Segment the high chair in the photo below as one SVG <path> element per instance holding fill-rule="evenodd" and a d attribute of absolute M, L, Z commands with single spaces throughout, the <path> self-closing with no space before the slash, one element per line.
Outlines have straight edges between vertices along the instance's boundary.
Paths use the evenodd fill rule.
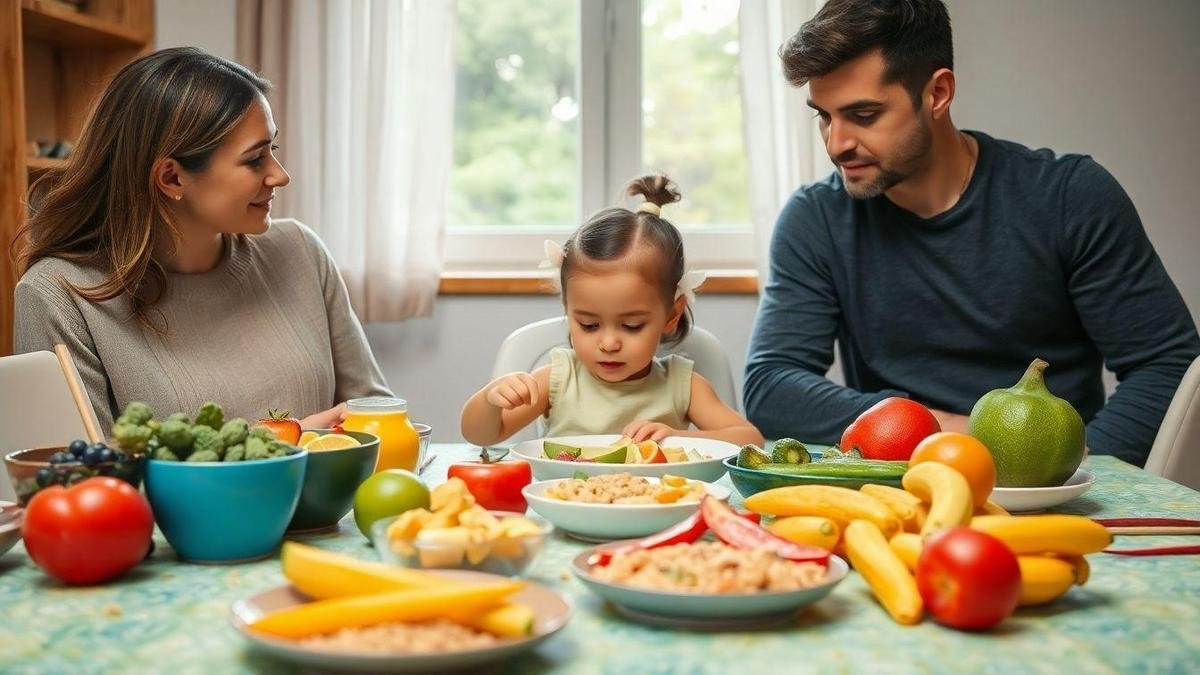
<path fill-rule="evenodd" d="M 1200 453 L 1196 452 L 1200 444 L 1200 357 L 1196 358 L 1186 371 L 1165 415 L 1144 468 L 1147 472 L 1162 476 L 1196 490 L 1200 490 Z"/>
<path fill-rule="evenodd" d="M 503 342 L 498 350 L 493 369 L 493 378 L 509 373 L 519 371 L 529 372 L 549 362 L 549 354 L 553 348 L 569 346 L 566 317 L 556 317 L 530 323 L 512 332 Z M 694 361 L 694 370 L 709 381 L 717 394 L 725 404 L 736 410 L 740 410 L 729 360 L 721 344 L 713 334 L 694 324 L 689 334 L 681 343 L 673 347 L 659 346 L 658 355 L 680 354 Z M 541 437 L 544 431 L 544 420 L 540 418 L 535 422 L 536 434 Z"/>
<path fill-rule="evenodd" d="M 78 384 L 78 375 L 64 347 L 61 356 L 45 350 L 0 358 L 0 455 L 28 448 L 68 445 L 72 440 L 90 438 L 88 424 L 95 430 L 99 428 L 99 423 L 85 391 L 78 387 L 81 403 L 77 403 L 70 383 L 73 379 Z M 0 474 L 0 501 L 17 501 L 6 468 Z"/>

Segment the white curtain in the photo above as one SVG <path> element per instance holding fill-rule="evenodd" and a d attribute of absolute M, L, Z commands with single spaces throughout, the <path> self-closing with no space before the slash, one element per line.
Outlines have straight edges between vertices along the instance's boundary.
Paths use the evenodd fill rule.
<path fill-rule="evenodd" d="M 810 108 L 806 104 L 806 89 L 793 88 L 784 77 L 777 50 L 823 5 L 823 0 L 749 0 L 741 3 L 739 15 L 741 94 L 751 192 L 751 207 L 760 282 L 760 287 L 767 282 L 768 255 L 772 232 L 778 214 L 789 196 L 800 186 L 823 177 L 832 169 Z"/>
<path fill-rule="evenodd" d="M 280 133 L 281 159 L 293 182 L 278 195 L 275 215 L 299 219 L 317 231 L 330 250 L 347 283 L 354 308 L 363 321 L 390 321 L 431 314 L 439 282 L 452 148 L 455 63 L 455 0 L 238 0 L 238 59 L 275 83 L 270 101 Z"/>

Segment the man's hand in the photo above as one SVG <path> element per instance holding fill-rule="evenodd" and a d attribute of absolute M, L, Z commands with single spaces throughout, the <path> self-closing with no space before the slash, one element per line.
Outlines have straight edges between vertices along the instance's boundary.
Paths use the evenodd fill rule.
<path fill-rule="evenodd" d="M 942 431 L 949 431 L 963 433 L 967 433 L 969 417 L 963 415 L 955 414 L 935 409 L 930 409 L 938 423 Z"/>

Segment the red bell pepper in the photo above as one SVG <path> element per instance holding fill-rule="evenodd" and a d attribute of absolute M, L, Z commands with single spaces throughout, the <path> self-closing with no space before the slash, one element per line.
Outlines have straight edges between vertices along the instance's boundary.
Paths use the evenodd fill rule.
<path fill-rule="evenodd" d="M 592 566 L 607 566 L 615 555 L 668 546 L 681 543 L 692 543 L 700 539 L 708 528 L 699 509 L 690 516 L 677 524 L 658 533 L 622 545 L 601 549 L 591 556 L 588 561 Z"/>
<path fill-rule="evenodd" d="M 702 499 L 700 512 L 708 526 L 721 541 L 733 547 L 745 549 L 764 549 L 769 550 L 786 559 L 798 562 L 815 562 L 822 565 L 827 564 L 830 552 L 820 548 L 795 543 L 781 538 L 769 532 L 750 520 L 739 515 L 728 505 L 710 496 L 706 496 Z"/>

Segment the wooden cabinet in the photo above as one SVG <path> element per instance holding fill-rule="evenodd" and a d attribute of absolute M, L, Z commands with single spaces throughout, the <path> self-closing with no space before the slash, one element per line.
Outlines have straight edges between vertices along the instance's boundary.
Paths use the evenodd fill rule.
<path fill-rule="evenodd" d="M 13 243 L 25 218 L 24 203 L 29 182 L 42 172 L 64 165 L 66 160 L 31 157 L 30 142 L 67 140 L 75 143 L 90 108 L 113 74 L 130 61 L 154 48 L 154 0 L 83 0 L 80 7 L 55 0 L 0 0 L 0 263 L 0 356 L 12 352 L 13 292 L 17 277 Z"/>

